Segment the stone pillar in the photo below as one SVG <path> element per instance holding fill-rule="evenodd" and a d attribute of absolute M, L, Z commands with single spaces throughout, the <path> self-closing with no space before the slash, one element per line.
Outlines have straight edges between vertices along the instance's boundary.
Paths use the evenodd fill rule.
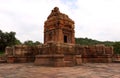
<path fill-rule="evenodd" d="M 76 66 L 77 65 L 78 65 L 82 64 L 82 60 L 81 55 L 75 55 Z"/>
<path fill-rule="evenodd" d="M 58 29 L 58 33 L 57 31 L 58 35 L 57 38 L 58 36 L 58 40 L 56 42 L 60 43 L 64 43 L 63 36 L 63 34 L 62 29 Z"/>
<path fill-rule="evenodd" d="M 73 29 L 72 33 L 72 37 L 71 40 L 72 38 L 72 43 L 75 44 L 75 37 L 74 39 L 75 35 L 74 37 L 75 34 Z"/>

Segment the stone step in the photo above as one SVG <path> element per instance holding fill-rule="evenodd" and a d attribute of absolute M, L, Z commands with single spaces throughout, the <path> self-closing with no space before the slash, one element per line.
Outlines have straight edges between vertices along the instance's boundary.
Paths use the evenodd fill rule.
<path fill-rule="evenodd" d="M 0 58 L 0 63 L 7 63 L 7 61 L 5 60 L 1 60 Z"/>
<path fill-rule="evenodd" d="M 120 63 L 120 60 L 113 60 L 114 63 Z"/>
<path fill-rule="evenodd" d="M 74 66 L 74 62 L 72 61 L 64 61 L 66 67 L 67 65 L 69 67 L 70 65 L 70 67 Z"/>

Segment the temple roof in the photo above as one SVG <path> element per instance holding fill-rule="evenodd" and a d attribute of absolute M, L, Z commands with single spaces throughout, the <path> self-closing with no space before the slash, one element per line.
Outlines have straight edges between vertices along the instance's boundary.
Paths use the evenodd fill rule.
<path fill-rule="evenodd" d="M 58 7 L 54 7 L 54 8 L 51 12 L 47 19 L 48 21 L 52 19 L 57 20 L 55 19 L 60 20 L 67 20 L 74 23 L 74 21 L 68 17 L 69 16 L 65 14 L 60 12 Z"/>
<path fill-rule="evenodd" d="M 74 21 L 68 17 L 69 16 L 65 14 L 60 12 L 58 7 L 55 7 L 51 12 L 47 19 L 44 23 L 44 27 L 45 31 L 47 28 L 47 30 L 53 28 L 63 28 L 74 29 Z"/>

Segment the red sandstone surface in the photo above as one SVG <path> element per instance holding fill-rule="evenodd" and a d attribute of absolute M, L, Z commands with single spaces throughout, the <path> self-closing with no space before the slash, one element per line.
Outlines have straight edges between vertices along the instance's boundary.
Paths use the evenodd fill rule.
<path fill-rule="evenodd" d="M 17 64 L 0 64 L 0 78 L 120 78 L 120 63 L 91 63 L 81 64 L 80 66 L 70 67 L 50 67 L 40 66 L 36 66 L 32 63 L 19 63 Z"/>

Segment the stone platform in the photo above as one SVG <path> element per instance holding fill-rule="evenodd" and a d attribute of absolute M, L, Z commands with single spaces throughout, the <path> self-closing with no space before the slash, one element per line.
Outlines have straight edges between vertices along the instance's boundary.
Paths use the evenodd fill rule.
<path fill-rule="evenodd" d="M 10 48 L 6 48 L 6 54 L 5 52 L 6 59 L 8 63 L 23 63 L 34 62 L 36 66 L 37 65 L 54 66 L 58 67 L 62 66 L 60 67 L 69 66 L 75 66 L 79 65 L 83 63 L 111 63 L 113 60 L 113 54 L 114 56 L 113 48 L 111 47 L 106 46 L 102 45 L 86 46 L 79 45 L 77 44 L 61 43 L 49 42 L 49 43 L 37 46 L 33 46 L 33 47 L 23 45 L 19 46 L 15 46 Z M 119 57 L 114 57 L 117 58 Z"/>
<path fill-rule="evenodd" d="M 113 48 L 111 47 L 107 47 L 103 45 L 89 46 L 83 46 L 75 44 L 61 43 L 55 43 L 52 42 L 48 43 L 42 46 L 41 54 L 37 55 L 36 54 L 35 65 L 55 66 L 57 67 L 62 66 L 62 67 L 65 66 L 76 66 L 81 64 L 82 63 L 92 63 L 90 62 L 95 63 L 111 63 L 113 58 L 112 59 L 113 55 Z"/>

